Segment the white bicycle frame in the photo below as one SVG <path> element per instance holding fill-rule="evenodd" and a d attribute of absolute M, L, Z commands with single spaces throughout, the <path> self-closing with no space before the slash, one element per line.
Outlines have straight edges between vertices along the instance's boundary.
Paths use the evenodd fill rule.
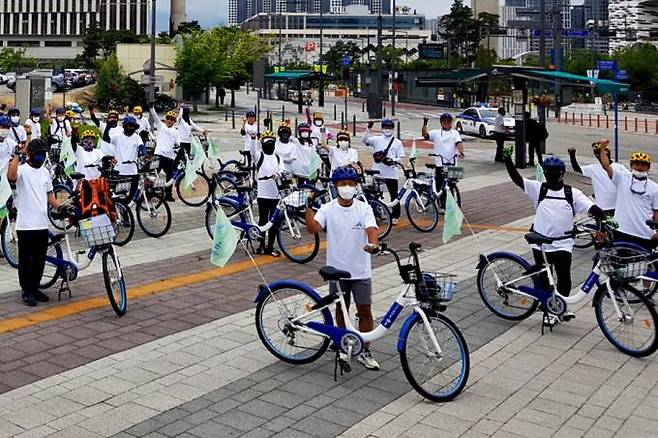
<path fill-rule="evenodd" d="M 405 191 L 402 197 L 403 198 L 399 198 L 399 192 L 395 199 L 388 203 L 384 202 L 384 203 L 388 209 L 395 207 L 399 205 L 403 205 L 409 197 L 413 194 L 419 199 L 420 194 L 414 187 L 414 183 L 423 185 L 427 182 L 417 179 L 411 178 L 406 180 L 402 188 Z M 376 179 L 381 180 L 381 177 Z"/>

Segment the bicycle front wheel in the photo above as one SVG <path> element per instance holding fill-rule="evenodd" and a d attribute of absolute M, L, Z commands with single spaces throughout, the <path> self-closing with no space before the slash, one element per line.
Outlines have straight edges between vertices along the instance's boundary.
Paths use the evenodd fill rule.
<path fill-rule="evenodd" d="M 502 318 L 515 321 L 522 320 L 530 316 L 536 309 L 539 303 L 537 300 L 518 294 L 504 287 L 499 287 L 496 277 L 503 283 L 507 283 L 523 276 L 529 268 L 513 256 L 505 254 L 489 256 L 487 262 L 478 269 L 477 282 L 479 294 L 484 303 L 493 313 Z M 510 287 L 528 286 L 533 288 L 534 282 L 531 277 L 522 281 L 516 282 Z"/>
<path fill-rule="evenodd" d="M 119 246 L 123 246 L 132 240 L 135 230 L 135 220 L 131 209 L 126 206 L 125 204 L 117 202 L 115 206 L 117 213 L 116 230 L 115 245 Z"/>
<path fill-rule="evenodd" d="M 287 258 L 296 263 L 304 264 L 309 262 L 315 258 L 319 251 L 320 245 L 319 233 L 312 234 L 307 231 L 305 221 L 301 214 L 294 213 L 288 216 L 288 220 L 284 217 L 278 225 L 277 230 L 277 240 L 280 248 Z"/>
<path fill-rule="evenodd" d="M 437 204 L 427 193 L 421 193 L 414 193 L 406 200 L 405 208 L 410 222 L 418 231 L 427 233 L 433 231 L 437 226 L 439 218 L 439 212 Z"/>
<path fill-rule="evenodd" d="M 137 215 L 137 220 L 144 233 L 150 237 L 157 238 L 164 236 L 170 229 L 172 221 L 172 217 L 170 207 L 160 194 L 155 193 L 151 193 L 139 199 L 136 209 Z"/>
<path fill-rule="evenodd" d="M 458 187 L 454 182 L 449 185 L 449 189 L 453 197 L 456 201 L 458 206 L 461 208 L 462 204 L 461 194 Z"/>
<path fill-rule="evenodd" d="M 391 213 L 384 203 L 379 200 L 370 200 L 369 203 L 373 211 L 378 228 L 378 239 L 381 240 L 385 239 L 390 233 L 392 228 L 392 222 Z"/>
<path fill-rule="evenodd" d="M 9 265 L 17 269 L 18 267 L 18 240 L 16 230 L 15 231 L 16 222 L 9 218 L 5 218 L 0 226 L 0 236 L 2 248 L 2 252 Z"/>
<path fill-rule="evenodd" d="M 270 293 L 257 304 L 255 315 L 255 322 L 258 335 L 268 351 L 280 360 L 293 364 L 304 364 L 312 362 L 319 358 L 327 349 L 330 341 L 326 337 L 306 332 L 301 329 L 311 321 L 330 325 L 332 320 L 330 311 L 326 308 L 321 311 L 310 313 L 306 309 L 319 303 L 318 298 L 299 286 L 285 283 L 272 288 Z"/>
<path fill-rule="evenodd" d="M 406 332 L 400 334 L 404 347 L 400 352 L 401 365 L 405 375 L 412 387 L 422 396 L 429 400 L 437 402 L 443 402 L 451 400 L 461 392 L 467 383 L 470 367 L 470 359 L 467 345 L 460 331 L 452 321 L 442 314 L 428 315 L 429 326 L 424 323 L 421 317 L 417 315 Z M 434 333 L 441 351 L 437 351 L 430 337 L 430 331 Z"/>
<path fill-rule="evenodd" d="M 111 306 L 117 315 L 121 316 L 125 315 L 127 308 L 127 295 L 125 283 L 122 271 L 119 262 L 117 253 L 111 245 L 108 250 L 103 253 L 102 258 L 103 273 L 104 281 L 107 293 Z"/>
<path fill-rule="evenodd" d="M 184 176 L 180 178 L 176 181 L 176 191 L 179 198 L 185 205 L 196 207 L 203 205 L 209 199 L 211 191 L 211 181 L 201 172 L 197 172 L 197 178 L 188 189 L 184 182 Z"/>
<path fill-rule="evenodd" d="M 645 297 L 627 284 L 622 284 L 612 292 L 614 301 L 606 289 L 599 290 L 594 301 L 595 312 L 598 324 L 604 335 L 617 349 L 633 357 L 645 357 L 654 353 L 658 348 L 658 315 L 653 304 Z M 615 307 L 615 303 L 619 310 Z"/>

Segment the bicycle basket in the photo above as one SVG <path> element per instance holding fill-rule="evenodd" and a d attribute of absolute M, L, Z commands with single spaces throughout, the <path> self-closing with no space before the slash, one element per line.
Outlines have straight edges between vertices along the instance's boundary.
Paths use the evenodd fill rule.
<path fill-rule="evenodd" d="M 115 227 L 108 215 L 104 214 L 87 219 L 79 220 L 79 227 L 81 236 L 89 247 L 94 247 L 111 244 L 114 242 L 116 235 Z"/>
<path fill-rule="evenodd" d="M 131 188 L 132 181 L 130 177 L 115 176 L 117 177 L 107 177 L 106 179 L 110 188 L 111 192 L 115 194 L 126 194 L 130 192 Z"/>
<path fill-rule="evenodd" d="M 625 254 L 618 248 L 611 248 L 599 251 L 600 269 L 609 276 L 618 280 L 631 279 L 646 274 L 650 263 L 652 263 L 650 254 Z"/>
<path fill-rule="evenodd" d="M 421 302 L 446 302 L 451 301 L 456 290 L 456 283 L 453 281 L 456 276 L 452 274 L 423 272 L 423 281 L 416 283 L 416 298 Z"/>
<path fill-rule="evenodd" d="M 299 190 L 291 193 L 284 198 L 283 199 L 284 204 L 289 207 L 298 208 L 306 206 L 308 195 L 307 191 L 303 190 Z"/>
<path fill-rule="evenodd" d="M 447 169 L 447 178 L 450 179 L 463 179 L 464 177 L 464 171 L 463 167 L 459 166 L 448 166 Z"/>

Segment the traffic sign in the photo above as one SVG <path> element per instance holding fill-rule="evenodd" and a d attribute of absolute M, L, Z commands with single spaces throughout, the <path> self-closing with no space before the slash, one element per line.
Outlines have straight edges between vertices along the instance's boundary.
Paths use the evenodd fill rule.
<path fill-rule="evenodd" d="M 597 70 L 612 71 L 616 71 L 617 69 L 617 62 L 615 61 L 599 60 L 601 61 L 597 61 L 596 66 Z"/>
<path fill-rule="evenodd" d="M 418 46 L 419 59 L 427 60 L 431 60 L 442 59 L 444 51 L 444 46 L 440 44 L 432 43 L 423 43 Z"/>
<path fill-rule="evenodd" d="M 564 30 L 563 35 L 568 38 L 582 38 L 586 37 L 590 34 L 587 30 L 577 29 L 566 29 L 568 30 Z"/>
<path fill-rule="evenodd" d="M 587 74 L 588 78 L 591 78 L 598 79 L 600 71 L 601 70 L 594 69 L 596 70 L 587 70 Z"/>
<path fill-rule="evenodd" d="M 624 80 L 628 80 L 629 78 L 629 76 L 627 70 L 620 70 L 616 73 L 615 78 L 615 79 L 619 81 Z"/>

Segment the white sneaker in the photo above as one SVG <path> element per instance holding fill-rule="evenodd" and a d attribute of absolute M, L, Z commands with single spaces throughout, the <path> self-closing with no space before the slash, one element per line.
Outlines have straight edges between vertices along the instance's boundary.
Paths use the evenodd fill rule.
<path fill-rule="evenodd" d="M 397 218 L 392 218 L 392 222 L 391 220 L 392 225 L 397 225 L 399 223 L 399 219 Z"/>
<path fill-rule="evenodd" d="M 546 326 L 552 327 L 556 325 L 560 322 L 560 319 L 555 315 L 548 313 L 550 314 L 545 314 L 543 320 L 543 324 Z"/>
<path fill-rule="evenodd" d="M 357 359 L 358 362 L 364 365 L 366 369 L 373 370 L 379 370 L 380 368 L 378 362 L 374 359 L 369 351 L 365 351 L 359 355 Z"/>

